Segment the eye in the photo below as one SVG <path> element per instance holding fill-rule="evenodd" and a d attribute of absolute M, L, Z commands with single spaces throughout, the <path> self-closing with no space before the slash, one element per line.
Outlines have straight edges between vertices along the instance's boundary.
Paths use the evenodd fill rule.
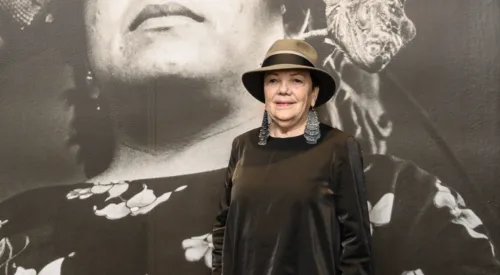
<path fill-rule="evenodd" d="M 295 83 L 301 84 L 304 82 L 300 79 L 296 78 L 297 79 L 293 79 L 294 84 Z"/>
<path fill-rule="evenodd" d="M 270 78 L 266 79 L 265 85 L 273 85 L 273 86 L 277 84 L 279 80 L 275 78 Z"/>

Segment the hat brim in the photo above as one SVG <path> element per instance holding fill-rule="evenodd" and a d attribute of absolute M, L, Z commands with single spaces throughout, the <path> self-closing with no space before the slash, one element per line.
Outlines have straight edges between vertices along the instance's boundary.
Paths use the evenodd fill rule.
<path fill-rule="evenodd" d="M 242 81 L 244 86 L 251 95 L 262 103 L 265 103 L 264 88 L 264 73 L 271 71 L 301 69 L 308 69 L 318 83 L 316 83 L 319 87 L 319 91 L 315 106 L 316 107 L 320 106 L 329 101 L 334 96 L 337 91 L 338 85 L 338 80 L 333 76 L 323 70 L 314 67 L 292 64 L 277 64 L 246 72 L 242 76 Z"/>

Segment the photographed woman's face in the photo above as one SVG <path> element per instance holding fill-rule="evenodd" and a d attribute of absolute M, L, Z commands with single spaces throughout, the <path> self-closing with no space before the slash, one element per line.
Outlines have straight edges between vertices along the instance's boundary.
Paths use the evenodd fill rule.
<path fill-rule="evenodd" d="M 306 70 L 285 70 L 283 71 L 275 71 L 267 73 L 264 78 L 264 88 L 266 109 L 273 121 L 284 127 L 289 127 L 303 121 L 310 107 L 314 106 L 319 90 L 316 86 L 314 89 L 310 73 Z"/>
<path fill-rule="evenodd" d="M 281 13 L 271 8 L 268 0 L 103 0 L 86 0 L 85 17 L 90 59 L 94 72 L 101 76 L 101 80 L 107 77 L 127 81 L 146 81 L 166 76 L 177 75 L 182 77 L 207 78 L 219 77 L 227 73 L 243 70 L 247 63 L 255 66 L 256 60 L 263 55 L 272 40 L 283 37 L 284 33 Z"/>

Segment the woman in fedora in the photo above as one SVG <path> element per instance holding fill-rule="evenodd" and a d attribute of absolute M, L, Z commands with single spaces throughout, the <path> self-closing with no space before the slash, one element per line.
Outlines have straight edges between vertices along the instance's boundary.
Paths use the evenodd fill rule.
<path fill-rule="evenodd" d="M 0 51 L 0 66 L 33 51 L 27 46 L 42 48 L 51 40 L 70 66 L 67 74 L 75 84 L 66 94 L 73 115 L 71 141 L 78 145 L 78 157 L 88 178 L 78 184 L 52 176 L 47 179 L 42 165 L 49 163 L 47 172 L 70 173 L 61 164 L 57 150 L 43 159 L 26 157 L 25 152 L 39 152 L 28 147 L 18 150 L 24 138 L 2 143 L 12 153 L 2 154 L 5 165 L 1 165 L 2 197 L 10 197 L 17 190 L 30 190 L 0 203 L 0 265 L 7 275 L 29 273 L 54 274 L 54 264 L 61 266 L 60 274 L 205 274 L 211 264 L 212 227 L 221 176 L 225 175 L 231 140 L 238 134 L 258 126 L 261 120 L 260 104 L 255 100 L 256 108 L 244 98 L 245 90 L 240 84 L 240 74 L 254 66 L 275 39 L 289 36 L 307 38 L 316 48 L 324 69 L 342 74 L 342 84 L 330 110 L 333 123 L 340 113 L 343 122 L 338 127 L 355 134 L 365 152 L 366 180 L 370 186 L 368 197 L 373 229 L 373 251 L 377 274 L 389 275 L 414 274 L 500 274 L 489 268 L 493 254 L 486 234 L 477 218 L 471 222 L 463 217 L 473 212 L 462 208 L 461 198 L 453 192 L 456 201 L 448 199 L 450 194 L 434 177 L 409 160 L 402 160 L 387 151 L 386 140 L 393 149 L 392 122 L 381 100 L 377 74 L 370 75 L 369 79 L 345 59 L 366 61 L 365 52 L 373 52 L 373 48 L 358 47 L 360 42 L 377 37 L 383 42 L 388 37 L 399 43 L 405 31 L 400 28 L 409 25 L 397 1 L 377 1 L 361 6 L 350 0 L 332 1 L 326 11 L 322 0 L 272 1 L 250 0 L 179 1 L 201 13 L 201 24 L 187 32 L 165 27 L 176 34 L 164 39 L 157 34 L 154 39 L 130 39 L 141 35 L 141 28 L 131 31 L 123 31 L 136 12 L 143 21 L 157 9 L 143 6 L 167 1 L 106 0 L 62 1 L 0 0 L 0 18 L 13 11 L 28 39 L 16 44 L 1 25 L 0 35 L 5 42 Z M 39 88 L 46 69 L 37 82 L 30 84 L 31 73 L 10 65 L 18 72 L 15 81 L 29 92 L 26 102 L 35 94 L 47 105 L 35 100 L 21 108 L 17 103 L 25 95 L 2 86 L 3 125 L 19 125 L 4 132 L 6 137 L 11 130 L 42 140 L 43 149 L 55 142 L 46 143 L 39 135 L 52 130 L 25 126 L 28 112 L 44 119 L 57 118 L 65 124 L 66 113 L 55 112 L 61 104 Z M 378 24 L 357 24 L 356 15 L 365 13 L 369 7 L 376 11 L 370 20 L 386 22 L 388 10 L 396 16 L 389 29 L 395 33 L 380 34 Z M 343 37 L 348 39 L 341 44 L 347 57 L 329 58 L 335 48 L 329 40 Z M 50 3 L 58 5 L 51 17 L 37 6 Z M 173 58 L 187 66 L 163 67 L 156 64 L 173 64 L 162 58 Z M 443 195 L 448 205 L 428 203 Z M 8 176 L 14 174 L 26 176 L 32 184 Z M 127 55 L 128 63 L 117 55 L 117 48 Z M 30 22 L 33 28 L 50 30 L 33 34 L 35 30 L 24 25 Z M 228 58 L 236 53 L 245 52 L 245 58 Z M 28 13 L 40 11 L 42 16 L 27 18 Z M 147 126 L 151 131 L 136 130 L 135 126 Z M 363 32 L 351 32 L 351 27 L 364 28 Z M 109 122 L 122 127 L 115 133 Z M 327 11 L 334 15 L 327 23 L 325 15 Z M 185 154 L 168 148 L 187 149 Z M 21 49 L 14 56 L 9 49 Z M 141 151 L 130 153 L 139 144 Z M 121 43 L 108 43 L 117 37 Z M 23 111 L 35 105 L 34 112 Z M 377 36 L 364 36 L 365 31 Z M 378 31 L 366 30 L 367 25 Z M 166 75 L 159 70 L 167 68 Z"/>
<path fill-rule="evenodd" d="M 266 274 L 372 274 L 371 241 L 362 156 L 356 140 L 344 132 L 319 123 L 314 107 L 322 105 L 332 97 L 336 89 L 336 80 L 327 73 L 315 67 L 317 53 L 312 46 L 301 40 L 283 39 L 275 42 L 266 55 L 262 68 L 243 74 L 243 84 L 254 97 L 265 104 L 265 113 L 262 127 L 247 132 L 234 139 L 219 214 L 216 219 L 213 232 L 214 249 L 213 274 L 235 275 Z"/>

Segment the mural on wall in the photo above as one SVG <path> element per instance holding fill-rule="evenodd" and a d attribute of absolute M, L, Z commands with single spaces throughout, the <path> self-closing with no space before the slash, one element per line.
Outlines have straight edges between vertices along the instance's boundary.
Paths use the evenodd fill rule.
<path fill-rule="evenodd" d="M 435 4 L 436 15 L 423 13 L 430 6 L 426 1 L 382 0 L 297 0 L 277 1 L 255 0 L 37 0 L 0 0 L 0 124 L 3 136 L 0 141 L 0 192 L 0 267 L 3 274 L 210 274 L 212 245 L 211 229 L 216 214 L 232 138 L 261 124 L 263 107 L 247 94 L 240 83 L 241 73 L 260 64 L 265 52 L 274 40 L 285 37 L 303 38 L 318 48 L 324 68 L 341 77 L 340 91 L 320 112 L 323 121 L 355 135 L 362 145 L 369 196 L 370 219 L 373 239 L 376 274 L 499 274 L 497 215 L 489 197 L 479 190 L 496 190 L 493 176 L 482 175 L 481 182 L 472 180 L 448 139 L 453 139 L 454 130 L 438 129 L 416 96 L 431 87 L 419 86 L 432 80 L 429 74 L 410 69 L 419 66 L 427 70 L 425 53 L 450 46 L 434 43 L 437 39 L 421 29 L 431 15 L 442 21 L 439 11 L 447 10 L 490 11 L 491 17 L 498 19 L 499 5 L 492 1 Z M 483 63 L 464 80 L 453 73 L 445 82 L 475 81 L 475 77 L 493 87 L 480 86 L 478 94 L 499 98 L 498 64 Z M 466 162 L 481 162 L 488 173 L 500 164 L 496 153 L 500 132 L 479 129 L 465 135 L 492 141 Z M 481 117 L 482 124 L 498 124 L 498 106 Z M 430 67 L 432 74 L 455 70 L 454 63 L 445 59 L 440 67 Z M 498 54 L 488 57 L 472 56 L 483 61 L 499 60 Z M 494 29 L 494 24 L 486 20 L 474 23 Z M 456 112 L 457 117 L 471 106 L 442 112 Z M 458 106 L 468 106 L 469 102 L 457 96 Z M 464 143 L 468 150 L 479 150 L 475 143 Z M 492 52 L 496 45 L 489 43 L 485 52 Z M 480 76 L 487 71 L 494 81 Z M 442 96 L 433 101 L 448 102 Z M 420 15 L 418 22 L 410 14 Z"/>

